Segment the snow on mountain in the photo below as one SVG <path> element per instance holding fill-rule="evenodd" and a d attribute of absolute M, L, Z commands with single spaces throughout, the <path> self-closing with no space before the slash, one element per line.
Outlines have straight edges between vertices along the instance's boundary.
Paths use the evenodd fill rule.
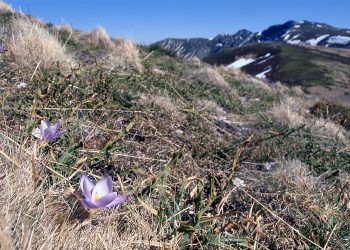
<path fill-rule="evenodd" d="M 270 72 L 272 69 L 272 68 L 270 65 L 266 70 L 260 73 L 255 75 L 256 78 L 262 79 L 266 79 L 266 74 Z"/>
<path fill-rule="evenodd" d="M 307 40 L 304 44 L 308 45 L 315 46 L 320 42 L 330 36 L 328 35 L 330 34 L 324 34 L 326 35 L 322 35 L 316 38 L 311 39 Z"/>
<path fill-rule="evenodd" d="M 350 37 L 345 36 L 341 36 L 337 35 L 339 36 L 332 36 L 328 38 L 327 42 L 331 44 L 344 44 L 344 45 L 349 43 L 350 41 Z"/>
<path fill-rule="evenodd" d="M 249 64 L 255 61 L 255 59 L 249 58 L 241 58 L 232 63 L 227 66 L 227 68 L 240 68 Z"/>
<path fill-rule="evenodd" d="M 185 58 L 197 57 L 202 59 L 220 52 L 221 51 L 228 48 L 239 48 L 246 45 L 264 42 L 276 42 L 297 45 L 318 46 L 329 47 L 350 48 L 350 29 L 339 29 L 326 24 L 314 22 L 304 21 L 297 22 L 293 21 L 289 21 L 283 24 L 274 25 L 260 32 L 253 32 L 243 29 L 231 35 L 227 34 L 220 34 L 212 38 L 201 38 L 179 39 L 169 38 L 153 44 L 174 52 L 179 56 Z"/>

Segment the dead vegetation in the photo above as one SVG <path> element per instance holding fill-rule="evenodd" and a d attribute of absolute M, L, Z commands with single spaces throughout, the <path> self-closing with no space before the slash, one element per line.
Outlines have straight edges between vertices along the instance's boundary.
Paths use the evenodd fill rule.
<path fill-rule="evenodd" d="M 190 70 L 184 73 L 184 76 L 191 79 L 201 82 L 212 84 L 221 88 L 230 89 L 229 85 L 222 76 L 216 69 L 211 66 L 203 64 L 199 67 Z"/>
<path fill-rule="evenodd" d="M 41 24 L 41 23 L 28 17 L 22 15 L 13 18 L 11 30 L 12 32 L 8 42 L 9 46 L 9 50 L 15 61 L 17 66 L 21 69 L 26 70 L 34 74 L 39 70 L 49 69 L 55 67 L 56 67 L 57 62 L 63 70 L 67 70 L 74 66 L 75 62 L 71 55 L 66 52 L 64 47 L 58 42 L 57 38 L 48 32 Z"/>
<path fill-rule="evenodd" d="M 103 51 L 113 54 L 118 48 L 126 47 L 115 54 L 121 56 L 107 68 L 105 62 L 86 65 L 68 77 L 60 72 L 49 71 L 45 77 L 34 79 L 21 89 L 4 80 L 0 94 L 1 105 L 0 121 L 0 236 L 0 248 L 11 249 L 225 249 L 348 249 L 350 183 L 348 179 L 349 165 L 348 132 L 339 124 L 335 125 L 328 113 L 309 111 L 314 103 L 298 88 L 291 89 L 280 84 L 270 84 L 240 73 L 211 67 L 197 61 L 182 61 L 160 51 L 149 52 L 133 43 L 109 38 L 108 34 L 98 31 L 98 45 L 81 49 L 81 45 L 90 45 L 89 34 L 74 32 L 74 43 L 70 49 L 83 53 L 88 48 L 92 54 Z M 129 194 L 129 200 L 119 208 L 101 210 L 94 216 L 89 218 L 76 195 L 79 190 L 79 179 L 82 173 L 88 173 L 95 181 L 106 175 L 112 176 L 116 193 Z M 42 119 L 61 120 L 65 135 L 38 151 L 34 151 L 35 142 L 30 133 Z M 107 50 L 99 47 L 105 38 L 113 43 L 113 48 Z M 137 68 L 137 62 L 142 71 L 124 72 L 127 67 Z M 148 56 L 141 62 L 138 49 Z"/>
<path fill-rule="evenodd" d="M 115 48 L 115 44 L 112 41 L 109 35 L 105 29 L 103 27 L 99 26 L 95 28 L 90 32 L 90 42 L 95 46 L 102 46 L 106 49 L 112 50 Z"/>
<path fill-rule="evenodd" d="M 292 127 L 298 127 L 304 124 L 308 127 L 317 135 L 324 136 L 332 138 L 338 138 L 345 142 L 349 139 L 345 130 L 344 127 L 338 125 L 331 120 L 327 119 L 319 118 L 315 118 L 309 115 L 310 109 L 314 104 L 313 102 L 307 101 L 303 98 L 297 97 L 284 96 L 280 104 L 275 105 L 272 110 L 272 114 L 278 119 L 285 124 L 287 124 Z"/>

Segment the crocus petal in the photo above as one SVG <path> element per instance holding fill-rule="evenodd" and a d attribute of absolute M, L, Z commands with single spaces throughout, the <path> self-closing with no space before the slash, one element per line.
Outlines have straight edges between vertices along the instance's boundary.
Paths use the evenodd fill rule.
<path fill-rule="evenodd" d="M 65 133 L 65 131 L 61 131 L 63 130 L 57 132 L 53 135 L 53 139 L 54 139 L 58 138 Z"/>
<path fill-rule="evenodd" d="M 41 132 L 42 135 L 46 129 L 50 127 L 50 125 L 46 120 L 42 120 L 40 125 L 39 128 Z"/>
<path fill-rule="evenodd" d="M 100 198 L 93 203 L 98 207 L 98 208 L 107 206 L 109 204 L 116 198 L 114 193 L 110 193 Z"/>
<path fill-rule="evenodd" d="M 99 208 L 93 203 L 91 203 L 93 202 L 87 199 L 82 199 L 80 200 L 83 206 L 90 209 L 94 209 Z"/>
<path fill-rule="evenodd" d="M 107 177 L 102 179 L 95 185 L 95 186 L 92 192 L 92 197 L 95 197 L 97 192 L 98 196 L 98 197 L 102 197 L 107 195 L 108 194 L 112 193 L 113 189 L 113 183 L 111 177 Z"/>
<path fill-rule="evenodd" d="M 38 128 L 37 128 L 33 130 L 32 135 L 37 138 L 41 139 L 41 130 Z"/>
<path fill-rule="evenodd" d="M 80 187 L 85 198 L 89 200 L 93 199 L 92 198 L 91 193 L 92 195 L 92 191 L 94 187 L 94 186 L 93 182 L 90 180 L 86 174 L 84 174 L 81 176 L 80 183 Z"/>
<path fill-rule="evenodd" d="M 108 207 L 110 207 L 108 208 L 113 207 L 119 205 L 125 202 L 128 198 L 128 196 L 126 195 L 117 196 L 115 192 L 114 195 L 115 193 L 115 198 L 112 202 L 105 206 Z"/>
<path fill-rule="evenodd" d="M 54 128 L 50 127 L 49 127 L 45 129 L 42 135 L 42 138 L 48 142 L 54 139 L 53 138 L 53 137 L 55 133 Z"/>
<path fill-rule="evenodd" d="M 58 129 L 59 129 L 60 123 L 60 122 L 58 121 L 53 125 L 52 126 L 55 130 L 56 133 Z"/>

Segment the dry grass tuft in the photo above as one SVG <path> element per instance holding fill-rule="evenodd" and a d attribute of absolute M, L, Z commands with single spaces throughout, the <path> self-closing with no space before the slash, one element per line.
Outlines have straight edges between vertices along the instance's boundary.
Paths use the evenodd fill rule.
<path fill-rule="evenodd" d="M 0 1 L 0 11 L 7 12 L 15 13 L 13 12 L 15 12 L 12 7 L 1 0 Z"/>
<path fill-rule="evenodd" d="M 337 138 L 345 142 L 348 140 L 348 134 L 344 128 L 330 120 L 326 120 L 321 118 L 315 118 L 310 116 L 309 112 L 309 108 L 313 105 L 313 101 L 308 101 L 304 98 L 288 96 L 284 96 L 283 101 L 273 107 L 271 112 L 275 117 L 283 123 L 288 125 L 291 127 L 298 127 L 304 124 L 316 135 L 332 138 Z"/>
<path fill-rule="evenodd" d="M 248 84 L 252 84 L 255 86 L 267 91 L 272 92 L 273 90 L 269 84 L 265 81 L 263 81 L 252 76 L 244 73 L 232 74 L 231 72 L 231 75 L 233 75 L 233 79 L 236 81 L 242 82 L 246 82 Z M 228 68 L 229 72 L 237 70 L 235 69 L 229 69 Z"/>
<path fill-rule="evenodd" d="M 56 26 L 56 29 L 60 32 L 65 32 L 69 34 L 73 34 L 74 32 L 74 31 L 71 25 L 64 23 L 61 24 Z"/>
<path fill-rule="evenodd" d="M 142 72 L 143 71 L 143 67 L 141 63 L 141 60 L 139 56 L 139 50 L 137 44 L 130 40 L 118 39 L 117 44 L 107 57 L 107 64 L 108 64 L 112 67 L 130 67 L 138 71 L 138 72 Z"/>
<path fill-rule="evenodd" d="M 90 39 L 92 44 L 96 46 L 102 45 L 103 46 L 107 49 L 109 49 L 111 50 L 115 48 L 115 44 L 112 41 L 109 35 L 106 30 L 102 27 L 100 26 L 95 27 L 90 33 Z"/>
<path fill-rule="evenodd" d="M 35 68 L 42 69 L 48 69 L 55 66 L 57 62 L 64 71 L 74 66 L 74 61 L 72 57 L 64 51 L 65 49 L 54 36 L 49 33 L 40 23 L 24 16 L 13 18 L 12 27 L 12 34 L 9 40 L 9 49 L 12 54 L 17 65 L 23 69 L 28 69 L 32 72 L 34 72 Z"/>
<path fill-rule="evenodd" d="M 316 191 L 318 181 L 316 177 L 312 176 L 312 174 L 309 170 L 309 167 L 305 164 L 298 160 L 287 161 L 283 162 L 282 167 L 278 168 L 273 174 L 274 178 L 279 180 L 280 184 L 293 189 L 297 192 L 295 193 L 312 195 L 312 192 Z"/>
<path fill-rule="evenodd" d="M 223 77 L 218 71 L 217 69 L 208 65 L 203 65 L 202 67 L 196 68 L 185 73 L 185 76 L 191 79 L 193 79 L 202 82 L 209 83 L 221 88 L 230 89 L 229 85 Z"/>

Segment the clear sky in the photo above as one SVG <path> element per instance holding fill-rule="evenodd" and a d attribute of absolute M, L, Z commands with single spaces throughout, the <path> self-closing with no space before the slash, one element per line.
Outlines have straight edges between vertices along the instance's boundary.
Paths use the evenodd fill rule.
<path fill-rule="evenodd" d="M 112 37 L 124 37 L 133 39 L 140 43 L 149 43 L 169 37 L 185 38 L 194 37 L 212 37 L 220 33 L 233 33 L 243 28 L 253 31 L 260 31 L 271 25 L 281 23 L 290 20 L 305 20 L 323 22 L 336 27 L 350 28 L 350 0 L 215 0 L 98 0 L 4 0 L 13 7 L 52 23 L 57 24 L 64 22 L 70 24 L 75 28 L 87 31 L 98 25 L 104 26 Z"/>

